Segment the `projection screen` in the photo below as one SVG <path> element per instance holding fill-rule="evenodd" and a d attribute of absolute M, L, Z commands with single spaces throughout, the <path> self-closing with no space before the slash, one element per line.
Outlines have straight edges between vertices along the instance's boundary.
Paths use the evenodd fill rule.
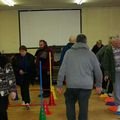
<path fill-rule="evenodd" d="M 41 10 L 37 11 L 19 11 L 19 18 L 20 36 L 20 43 L 21 45 L 25 45 L 28 47 L 26 48 L 31 48 L 38 47 L 39 43 L 39 40 L 44 39 L 42 40 L 46 40 L 49 46 L 53 46 L 54 45 L 58 46 L 65 45 L 68 41 L 69 37 L 72 35 L 76 35 L 80 33 L 81 31 L 81 10 Z"/>

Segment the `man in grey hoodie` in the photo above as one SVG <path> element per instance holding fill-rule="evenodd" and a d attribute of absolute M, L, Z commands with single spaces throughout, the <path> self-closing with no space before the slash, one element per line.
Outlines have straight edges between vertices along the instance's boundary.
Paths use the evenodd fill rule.
<path fill-rule="evenodd" d="M 84 34 L 80 34 L 79 36 L 78 34 L 76 41 L 77 43 L 74 44 L 71 49 L 67 51 L 64 58 L 58 74 L 57 89 L 58 93 L 61 93 L 62 91 L 62 87 L 64 78 L 65 76 L 66 81 L 66 85 L 67 87 L 65 93 L 64 92 L 65 98 L 66 110 L 67 120 L 76 120 L 75 109 L 75 103 L 78 101 L 79 106 L 80 110 L 78 118 L 78 120 L 88 120 L 88 106 L 89 100 L 93 86 L 93 82 L 95 78 L 96 82 L 96 92 L 100 93 L 101 92 L 102 80 L 102 74 L 99 63 L 94 53 L 90 51 L 86 43 L 87 43 L 87 39 L 85 35 Z"/>

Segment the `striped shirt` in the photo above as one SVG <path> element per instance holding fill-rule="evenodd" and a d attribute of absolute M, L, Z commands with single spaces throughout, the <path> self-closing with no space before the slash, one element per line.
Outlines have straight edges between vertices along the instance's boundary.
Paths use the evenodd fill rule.
<path fill-rule="evenodd" d="M 113 52 L 115 61 L 115 68 L 116 72 L 120 72 L 120 48 L 113 48 Z"/>

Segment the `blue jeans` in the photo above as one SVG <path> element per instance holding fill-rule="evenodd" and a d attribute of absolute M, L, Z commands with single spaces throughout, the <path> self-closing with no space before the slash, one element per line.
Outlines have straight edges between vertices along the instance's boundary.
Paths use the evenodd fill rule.
<path fill-rule="evenodd" d="M 80 109 L 79 112 L 78 120 L 88 120 L 88 107 L 89 99 L 91 94 L 91 90 L 85 89 L 69 88 L 67 88 L 65 93 L 64 94 L 65 97 L 66 111 L 67 120 L 76 120 L 75 105 L 75 104 L 78 100 L 79 108 Z"/>

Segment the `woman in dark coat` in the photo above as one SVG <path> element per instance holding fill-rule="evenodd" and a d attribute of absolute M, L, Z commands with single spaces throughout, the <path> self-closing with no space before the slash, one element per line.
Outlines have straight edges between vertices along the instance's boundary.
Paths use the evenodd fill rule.
<path fill-rule="evenodd" d="M 39 79 L 39 64 L 41 60 L 42 66 L 42 78 L 43 82 L 41 83 L 43 83 L 42 88 L 43 86 L 43 97 L 49 97 L 50 95 L 50 81 L 49 77 L 50 79 L 49 72 L 50 74 L 49 63 L 49 51 L 51 53 L 52 61 L 51 59 L 52 63 L 52 67 L 53 66 L 54 58 L 52 50 L 47 46 L 47 42 L 44 40 L 40 40 L 39 43 L 39 48 L 36 52 L 35 54 L 36 60 L 36 64 L 37 76 Z"/>
<path fill-rule="evenodd" d="M 21 94 L 23 103 L 21 104 L 26 105 L 27 109 L 29 109 L 30 105 L 29 107 L 30 101 L 29 86 L 30 82 L 31 83 L 33 84 L 35 75 L 35 64 L 34 60 L 35 60 L 33 55 L 27 52 L 27 50 L 26 45 L 25 47 L 24 45 L 20 47 L 19 50 L 20 53 L 14 57 L 13 62 L 13 67 L 15 72 L 17 84 L 20 85 L 21 90 Z"/>

